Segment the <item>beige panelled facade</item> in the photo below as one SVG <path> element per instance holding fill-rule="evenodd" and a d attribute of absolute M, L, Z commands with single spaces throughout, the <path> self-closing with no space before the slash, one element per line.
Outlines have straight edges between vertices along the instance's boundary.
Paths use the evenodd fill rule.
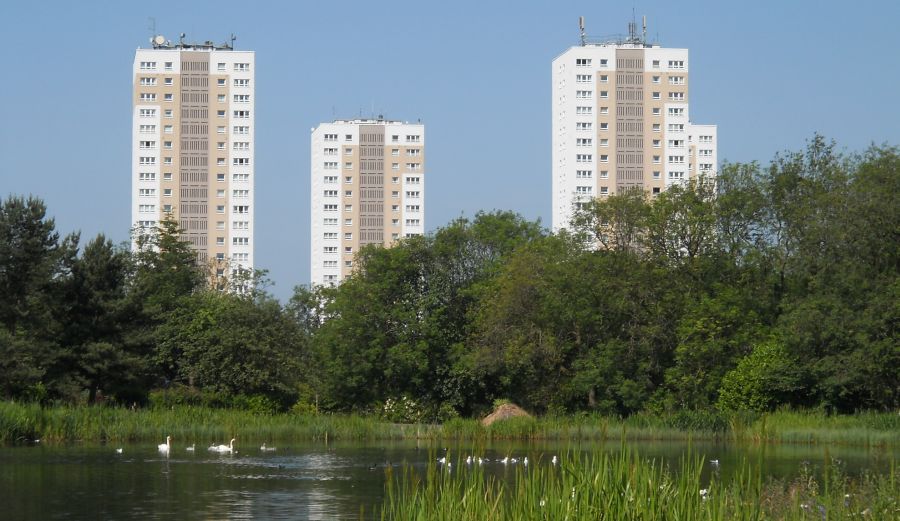
<path fill-rule="evenodd" d="M 183 231 L 183 237 L 197 252 L 198 262 L 209 267 L 213 275 L 225 275 L 226 270 L 252 269 L 253 265 L 254 105 L 254 52 L 235 51 L 228 45 L 171 43 L 157 36 L 151 49 L 137 49 L 133 72 L 133 184 L 132 226 L 151 230 L 166 216 L 176 220 Z"/>
<path fill-rule="evenodd" d="M 633 33 L 623 40 L 592 43 L 585 39 L 581 45 L 570 48 L 553 61 L 552 84 L 552 180 L 553 230 L 565 229 L 578 205 L 593 198 L 609 196 L 627 188 L 640 188 L 651 194 L 661 193 L 668 186 L 701 175 L 714 176 L 716 171 L 716 148 L 717 134 L 715 125 L 694 125 L 689 120 L 688 71 L 688 49 L 669 49 L 645 42 L 643 38 Z"/>
<path fill-rule="evenodd" d="M 356 255 L 361 247 L 371 244 L 389 246 L 401 237 L 424 234 L 424 125 L 378 119 L 339 120 L 322 124 L 311 132 L 311 283 L 316 284 L 337 284 L 353 272 Z"/>

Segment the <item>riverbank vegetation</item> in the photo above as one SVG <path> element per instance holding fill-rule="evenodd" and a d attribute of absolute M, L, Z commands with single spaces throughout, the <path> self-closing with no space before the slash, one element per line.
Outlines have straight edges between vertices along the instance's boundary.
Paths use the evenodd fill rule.
<path fill-rule="evenodd" d="M 656 429 L 649 418 L 681 418 L 689 429 L 750 437 L 809 440 L 812 433 L 792 427 L 788 412 L 762 425 L 741 415 L 790 408 L 820 412 L 798 414 L 801 420 L 869 410 L 885 412 L 900 409 L 900 211 L 900 155 L 895 147 L 874 147 L 860 154 L 845 154 L 817 135 L 804 151 L 778 154 L 770 164 L 724 164 L 715 180 L 690 181 L 657 194 L 629 191 L 587 202 L 575 210 L 573 229 L 554 233 L 511 212 L 497 211 L 454 220 L 424 237 L 407 237 L 391 248 L 365 247 L 356 254 L 354 274 L 338 287 L 297 288 L 290 302 L 280 303 L 268 294 L 264 273 L 243 273 L 222 260 L 198 264 L 176 221 L 166 220 L 153 230 L 136 230 L 133 246 L 117 246 L 101 235 L 83 244 L 77 233 L 61 237 L 41 200 L 11 196 L 0 202 L 0 397 L 46 405 L 98 404 L 152 409 L 193 407 L 238 409 L 253 413 L 360 414 L 391 423 L 446 423 L 446 429 L 477 432 L 477 426 L 460 419 L 485 415 L 497 400 L 510 400 L 543 417 L 623 418 L 621 428 Z M 544 433 L 569 429 L 538 419 Z M 615 421 L 597 420 L 590 429 L 615 429 Z"/>
<path fill-rule="evenodd" d="M 47 406 L 0 401 L 0 443 L 24 443 L 39 439 L 43 443 L 136 443 L 160 440 L 171 434 L 180 445 L 239 437 L 240 443 L 277 442 L 309 442 L 407 440 L 478 443 L 501 440 L 606 442 L 613 439 L 691 441 L 709 440 L 744 443 L 836 444 L 894 449 L 900 447 L 900 417 L 892 413 L 867 413 L 852 415 L 825 415 L 820 413 L 783 411 L 759 414 L 682 413 L 636 414 L 629 417 L 579 416 L 529 418 L 515 418 L 484 426 L 477 420 L 456 418 L 441 424 L 410 424 L 386 422 L 375 417 L 344 414 L 271 413 L 197 406 L 180 406 L 135 409 L 106 406 Z"/>
<path fill-rule="evenodd" d="M 900 515 L 900 479 L 894 466 L 885 474 L 847 477 L 838 461 L 829 462 L 818 479 L 807 467 L 799 469 L 798 476 L 790 481 L 765 479 L 748 465 L 727 480 L 720 479 L 714 470 L 710 479 L 703 479 L 703 468 L 709 464 L 697 456 L 685 455 L 676 473 L 654 460 L 641 458 L 635 451 L 623 447 L 622 452 L 571 453 L 562 457 L 558 466 L 545 461 L 533 462 L 531 466 L 516 465 L 515 479 L 497 479 L 486 475 L 480 466 L 458 461 L 451 467 L 432 463 L 424 473 L 416 469 L 388 469 L 385 503 L 375 508 L 381 519 L 402 520 L 514 520 L 537 519 L 599 520 L 640 519 L 669 520 L 740 520 L 897 519 Z"/>

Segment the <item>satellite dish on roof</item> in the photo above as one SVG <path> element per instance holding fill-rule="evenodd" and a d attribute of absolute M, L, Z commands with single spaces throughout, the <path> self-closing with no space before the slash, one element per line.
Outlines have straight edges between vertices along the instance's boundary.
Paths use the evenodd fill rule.
<path fill-rule="evenodd" d="M 164 36 L 160 35 L 156 35 L 153 39 L 153 43 L 159 46 L 163 45 L 165 43 L 165 39 Z"/>

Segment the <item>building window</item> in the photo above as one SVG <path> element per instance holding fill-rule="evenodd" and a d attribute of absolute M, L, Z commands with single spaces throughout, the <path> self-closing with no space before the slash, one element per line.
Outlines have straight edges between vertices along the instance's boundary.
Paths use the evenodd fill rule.
<path fill-rule="evenodd" d="M 156 94 L 152 93 L 140 93 L 139 97 L 139 101 L 144 102 L 151 102 L 156 101 Z"/>
<path fill-rule="evenodd" d="M 233 111 L 233 117 L 237 119 L 248 119 L 250 116 L 250 111 L 248 110 L 237 110 Z"/>
<path fill-rule="evenodd" d="M 591 131 L 592 129 L 592 123 L 588 122 L 576 122 L 576 130 L 579 131 Z"/>
<path fill-rule="evenodd" d="M 653 123 L 655 124 L 652 124 L 652 131 L 655 132 L 660 132 L 661 130 L 661 124 L 657 123 Z"/>
<path fill-rule="evenodd" d="M 583 196 L 587 196 L 591 195 L 593 190 L 591 186 L 577 186 L 576 189 L 576 194 L 579 195 Z"/>
<path fill-rule="evenodd" d="M 164 70 L 168 71 L 172 71 L 173 69 L 173 62 L 164 62 Z"/>
<path fill-rule="evenodd" d="M 234 66 L 234 71 L 239 72 L 248 72 L 250 69 L 250 64 L 248 63 L 235 63 Z"/>
<path fill-rule="evenodd" d="M 599 191 L 600 195 L 608 195 L 608 187 L 606 186 L 601 186 L 600 188 L 599 186 Z"/>
<path fill-rule="evenodd" d="M 588 106 L 577 106 L 576 109 L 576 114 L 579 115 L 592 115 L 593 111 L 592 112 L 592 107 Z"/>
<path fill-rule="evenodd" d="M 604 59 L 606 58 L 598 60 L 601 67 L 606 67 L 608 64 L 608 59 Z"/>
<path fill-rule="evenodd" d="M 668 64 L 669 68 L 674 69 L 683 69 L 685 68 L 685 64 L 684 60 L 669 60 Z"/>
<path fill-rule="evenodd" d="M 652 115 L 655 116 L 660 116 L 661 114 L 661 108 L 657 107 L 653 107 L 652 110 Z"/>
<path fill-rule="evenodd" d="M 593 144 L 593 140 L 589 138 L 577 138 L 576 141 L 576 146 L 592 146 Z"/>
<path fill-rule="evenodd" d="M 233 158 L 233 166 L 249 166 L 250 162 L 250 158 Z"/>
<path fill-rule="evenodd" d="M 156 78 L 142 77 L 139 82 L 141 86 L 155 86 L 156 84 Z"/>
<path fill-rule="evenodd" d="M 348 204 L 344 205 L 344 211 L 347 212 L 352 212 L 353 210 L 353 205 L 351 204 Z"/>
<path fill-rule="evenodd" d="M 154 181 L 156 178 L 156 174 L 152 172 L 143 172 L 139 173 L 139 180 L 142 181 Z"/>
<path fill-rule="evenodd" d="M 652 156 L 652 158 L 653 164 L 659 164 L 661 161 L 661 156 L 657 155 Z"/>
<path fill-rule="evenodd" d="M 140 64 L 140 70 L 156 70 L 156 62 L 148 61 L 141 61 Z"/>
<path fill-rule="evenodd" d="M 228 84 L 226 84 L 226 79 L 224 78 L 220 78 L 218 79 L 217 80 L 217 86 L 220 87 L 224 87 Z"/>
<path fill-rule="evenodd" d="M 155 165 L 156 163 L 156 157 L 143 156 L 139 158 L 139 164 L 142 165 Z"/>
<path fill-rule="evenodd" d="M 234 126 L 233 129 L 233 133 L 237 135 L 245 135 L 249 134 L 249 126 Z"/>
<path fill-rule="evenodd" d="M 353 136 L 350 134 L 346 134 L 345 137 L 345 141 L 349 142 L 352 141 Z"/>
<path fill-rule="evenodd" d="M 653 76 L 652 77 L 652 83 L 656 84 L 660 83 L 660 77 L 661 76 L 655 75 Z"/>
<path fill-rule="evenodd" d="M 655 148 L 660 148 L 661 146 L 661 140 L 659 139 L 654 139 L 652 142 L 652 146 Z"/>
<path fill-rule="evenodd" d="M 602 179 L 608 179 L 609 175 L 607 170 L 601 170 L 599 174 L 599 177 Z"/>
<path fill-rule="evenodd" d="M 139 196 L 142 197 L 151 197 L 156 195 L 156 190 L 151 188 L 149 189 L 139 189 Z"/>
<path fill-rule="evenodd" d="M 173 110 L 171 109 L 165 109 L 164 112 L 164 118 L 173 118 Z"/>
<path fill-rule="evenodd" d="M 590 154 L 577 154 L 576 157 L 576 162 L 581 163 L 588 163 L 592 162 L 592 155 Z"/>
<path fill-rule="evenodd" d="M 653 92 L 652 93 L 652 98 L 653 100 L 657 100 L 661 99 L 660 96 L 660 92 L 656 91 L 655 91 Z"/>
<path fill-rule="evenodd" d="M 579 83 L 590 83 L 592 80 L 592 75 L 586 74 L 578 74 L 580 75 L 576 75 L 576 82 Z"/>
<path fill-rule="evenodd" d="M 670 76 L 669 79 L 669 84 L 674 85 L 684 85 L 685 83 L 685 77 L 683 76 Z"/>
<path fill-rule="evenodd" d="M 652 67 L 655 68 L 659 68 L 660 64 L 660 60 L 652 60 Z"/>
<path fill-rule="evenodd" d="M 669 95 L 669 100 L 674 101 L 683 101 L 684 99 L 684 93 L 682 92 L 670 92 Z"/>
<path fill-rule="evenodd" d="M 609 108 L 607 107 L 600 107 L 599 112 L 601 115 L 605 115 L 608 114 L 609 110 Z"/>
<path fill-rule="evenodd" d="M 139 109 L 139 116 L 142 117 L 155 117 L 156 115 L 156 109 L 147 109 L 141 108 L 143 109 Z"/>
<path fill-rule="evenodd" d="M 416 199 L 420 198 L 420 191 L 406 191 L 406 198 L 409 199 Z"/>
<path fill-rule="evenodd" d="M 250 95 L 244 94 L 237 94 L 233 96 L 233 102 L 238 103 L 249 103 L 250 99 Z"/>
<path fill-rule="evenodd" d="M 250 83 L 250 79 L 234 79 L 233 83 L 234 87 L 249 87 Z"/>
<path fill-rule="evenodd" d="M 165 102 L 172 102 L 173 100 L 173 96 L 175 96 L 171 93 L 165 93 L 163 98 Z"/>
<path fill-rule="evenodd" d="M 601 122 L 599 127 L 601 131 L 604 131 L 609 129 L 609 123 L 607 122 Z"/>
<path fill-rule="evenodd" d="M 586 67 L 591 65 L 592 61 L 592 59 L 588 58 L 577 58 L 576 61 L 576 66 L 582 66 Z"/>
<path fill-rule="evenodd" d="M 576 98 L 579 99 L 591 99 L 592 97 L 592 91 L 588 90 L 577 90 L 576 93 Z"/>
<path fill-rule="evenodd" d="M 608 163 L 608 158 L 609 156 L 605 154 L 601 154 L 600 157 L 600 162 L 603 163 Z"/>

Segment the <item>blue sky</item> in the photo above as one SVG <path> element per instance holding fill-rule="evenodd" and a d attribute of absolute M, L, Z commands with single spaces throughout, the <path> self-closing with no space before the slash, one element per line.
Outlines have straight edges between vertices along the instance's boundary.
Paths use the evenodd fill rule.
<path fill-rule="evenodd" d="M 460 0 L 451 2 L 124 2 L 19 2 L 0 6 L 3 119 L 0 128 L 0 196 L 31 193 L 44 199 L 62 232 L 80 230 L 85 240 L 101 232 L 117 241 L 127 240 L 130 216 L 131 66 L 135 48 L 148 45 L 151 16 L 158 32 L 174 39 L 183 31 L 189 41 L 224 41 L 233 31 L 238 49 L 256 50 L 256 267 L 268 269 L 278 298 L 287 299 L 294 285 L 309 282 L 309 129 L 322 121 L 381 113 L 392 119 L 421 120 L 427 125 L 427 227 L 430 231 L 461 215 L 472 216 L 477 210 L 510 209 L 550 225 L 550 60 L 578 41 L 577 16 L 585 15 L 588 35 L 624 33 L 632 12 L 648 15 L 649 33 L 667 47 L 690 48 L 692 120 L 718 125 L 721 160 L 767 162 L 776 151 L 801 148 L 816 130 L 853 152 L 873 143 L 900 144 L 900 30 L 900 2 L 885 1 L 627 2 L 570 1 L 496 2 Z"/>

